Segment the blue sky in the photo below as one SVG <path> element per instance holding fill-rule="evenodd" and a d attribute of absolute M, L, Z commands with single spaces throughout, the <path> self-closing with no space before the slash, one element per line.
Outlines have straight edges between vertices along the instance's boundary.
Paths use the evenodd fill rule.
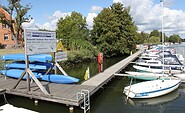
<path fill-rule="evenodd" d="M 32 5 L 32 9 L 29 12 L 29 13 L 34 19 L 40 23 L 45 24 L 43 23 L 47 21 L 47 17 L 51 16 L 55 11 L 61 11 L 63 13 L 70 12 L 74 11 L 79 12 L 84 16 L 86 17 L 91 10 L 92 6 L 93 6 L 110 7 L 108 6 L 112 5 L 113 1 L 111 0 L 21 0 L 22 4 L 26 4 L 30 3 Z M 6 0 L 3 0 L 2 4 L 7 4 Z M 43 20 L 44 18 L 44 22 Z"/>
<path fill-rule="evenodd" d="M 161 21 L 162 15 L 161 11 L 162 11 L 160 3 L 160 0 L 22 0 L 22 3 L 25 4 L 29 3 L 33 6 L 32 9 L 27 13 L 33 17 L 33 18 L 30 23 L 25 23 L 23 26 L 27 28 L 43 28 L 51 30 L 55 30 L 56 28 L 56 24 L 59 18 L 68 15 L 73 11 L 79 12 L 80 13 L 87 18 L 87 23 L 89 28 L 92 28 L 93 22 L 93 18 L 97 16 L 100 11 L 104 8 L 106 8 L 113 4 L 115 2 L 120 2 L 124 4 L 124 6 L 131 6 L 131 8 L 130 13 L 133 18 L 133 20 L 137 26 L 138 28 L 138 32 L 139 32 L 143 31 L 148 33 L 155 29 L 160 30 L 161 28 Z M 183 38 L 185 38 L 185 9 L 184 4 L 185 6 L 185 0 L 164 0 L 164 21 L 165 34 L 170 35 L 174 34 L 178 34 Z M 7 5 L 7 0 L 0 0 L 0 4 Z"/>
<path fill-rule="evenodd" d="M 34 16 L 33 18 L 37 19 L 42 23 L 43 23 L 42 19 L 44 18 L 39 18 L 39 16 L 43 17 L 47 17 L 51 15 L 56 11 L 60 11 L 64 13 L 66 12 L 70 12 L 74 11 L 79 12 L 85 16 L 87 16 L 88 12 L 90 12 L 92 6 L 96 6 L 107 7 L 111 5 L 112 4 L 112 0 L 23 0 L 31 3 L 33 6 L 34 7 L 30 10 L 30 14 Z"/>

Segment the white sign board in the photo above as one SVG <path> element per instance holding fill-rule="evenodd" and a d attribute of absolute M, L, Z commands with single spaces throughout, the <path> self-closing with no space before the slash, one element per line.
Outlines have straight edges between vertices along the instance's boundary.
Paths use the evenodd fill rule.
<path fill-rule="evenodd" d="M 26 29 L 24 33 L 25 33 L 24 36 L 25 36 L 25 40 L 27 55 L 35 54 L 46 53 L 52 52 L 56 52 L 56 34 L 55 32 L 43 31 L 30 30 Z"/>
<path fill-rule="evenodd" d="M 57 62 L 67 60 L 67 52 L 56 52 L 55 55 L 55 62 Z"/>

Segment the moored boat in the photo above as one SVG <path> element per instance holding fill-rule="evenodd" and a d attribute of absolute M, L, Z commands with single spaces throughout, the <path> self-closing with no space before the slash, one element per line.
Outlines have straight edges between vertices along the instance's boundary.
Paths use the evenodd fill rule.
<path fill-rule="evenodd" d="M 160 58 L 153 60 L 146 60 L 142 62 L 137 62 L 135 63 L 137 64 L 132 66 L 139 71 L 151 72 L 158 73 L 162 73 L 164 71 L 166 73 L 180 73 L 184 71 L 185 71 L 183 64 L 179 61 L 175 55 L 171 55 L 169 56 L 165 56 L 164 60 L 161 58 Z M 163 68 L 164 66 L 164 70 Z"/>
<path fill-rule="evenodd" d="M 126 71 L 125 73 L 129 74 L 128 75 L 128 77 L 141 80 L 150 80 L 165 79 L 170 79 L 168 78 L 169 76 L 170 75 L 159 73 L 154 73 L 140 72 Z"/>
<path fill-rule="evenodd" d="M 123 92 L 127 97 L 132 98 L 151 98 L 161 96 L 169 93 L 177 89 L 178 88 L 181 81 L 181 79 L 173 77 L 169 77 L 171 78 L 168 80 L 159 80 L 147 81 L 138 83 L 125 87 Z"/>

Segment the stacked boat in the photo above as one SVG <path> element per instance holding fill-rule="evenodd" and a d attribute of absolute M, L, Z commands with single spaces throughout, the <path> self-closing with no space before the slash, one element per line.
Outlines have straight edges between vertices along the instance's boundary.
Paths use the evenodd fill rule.
<path fill-rule="evenodd" d="M 28 59 L 29 59 L 29 67 L 30 71 L 31 69 L 34 75 L 37 79 L 46 81 L 55 83 L 66 84 L 76 83 L 79 82 L 79 79 L 66 75 L 58 74 L 46 73 L 47 70 L 51 69 L 55 68 L 54 67 L 53 63 L 51 63 L 52 59 L 52 56 L 49 54 L 37 54 L 33 55 L 30 55 Z M 4 70 L 0 70 L 0 73 L 4 75 L 5 76 L 13 78 L 18 78 L 22 75 L 26 68 L 25 59 L 25 55 L 23 54 L 11 54 L 7 55 L 2 55 L 1 59 L 5 61 Z M 25 76 L 24 74 L 23 79 L 26 79 L 26 75 Z M 8 61 L 11 63 L 6 63 Z"/>
<path fill-rule="evenodd" d="M 137 83 L 132 85 L 131 83 L 130 85 L 125 87 L 123 93 L 128 96 L 126 97 L 133 98 L 151 98 L 163 95 L 173 91 L 178 88 L 179 84 L 180 84 L 181 80 L 185 80 L 185 74 L 181 74 L 185 71 L 183 64 L 184 60 L 182 56 L 175 53 L 175 49 L 173 48 L 169 48 L 167 49 L 163 49 L 163 51 L 160 51 L 156 50 L 154 54 L 154 49 L 152 49 L 152 52 L 147 51 L 142 54 L 138 61 L 132 66 L 137 70 L 136 72 L 128 71 L 126 73 L 131 79 L 132 81 L 133 77 L 135 79 L 146 80 L 143 82 Z"/>

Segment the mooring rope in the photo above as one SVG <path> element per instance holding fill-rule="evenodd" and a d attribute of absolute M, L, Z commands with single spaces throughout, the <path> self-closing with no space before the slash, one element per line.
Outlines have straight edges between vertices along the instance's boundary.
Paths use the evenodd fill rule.
<path fill-rule="evenodd" d="M 9 104 L 9 103 L 6 98 L 6 96 L 7 95 L 3 94 L 5 102 L 8 104 Z"/>

